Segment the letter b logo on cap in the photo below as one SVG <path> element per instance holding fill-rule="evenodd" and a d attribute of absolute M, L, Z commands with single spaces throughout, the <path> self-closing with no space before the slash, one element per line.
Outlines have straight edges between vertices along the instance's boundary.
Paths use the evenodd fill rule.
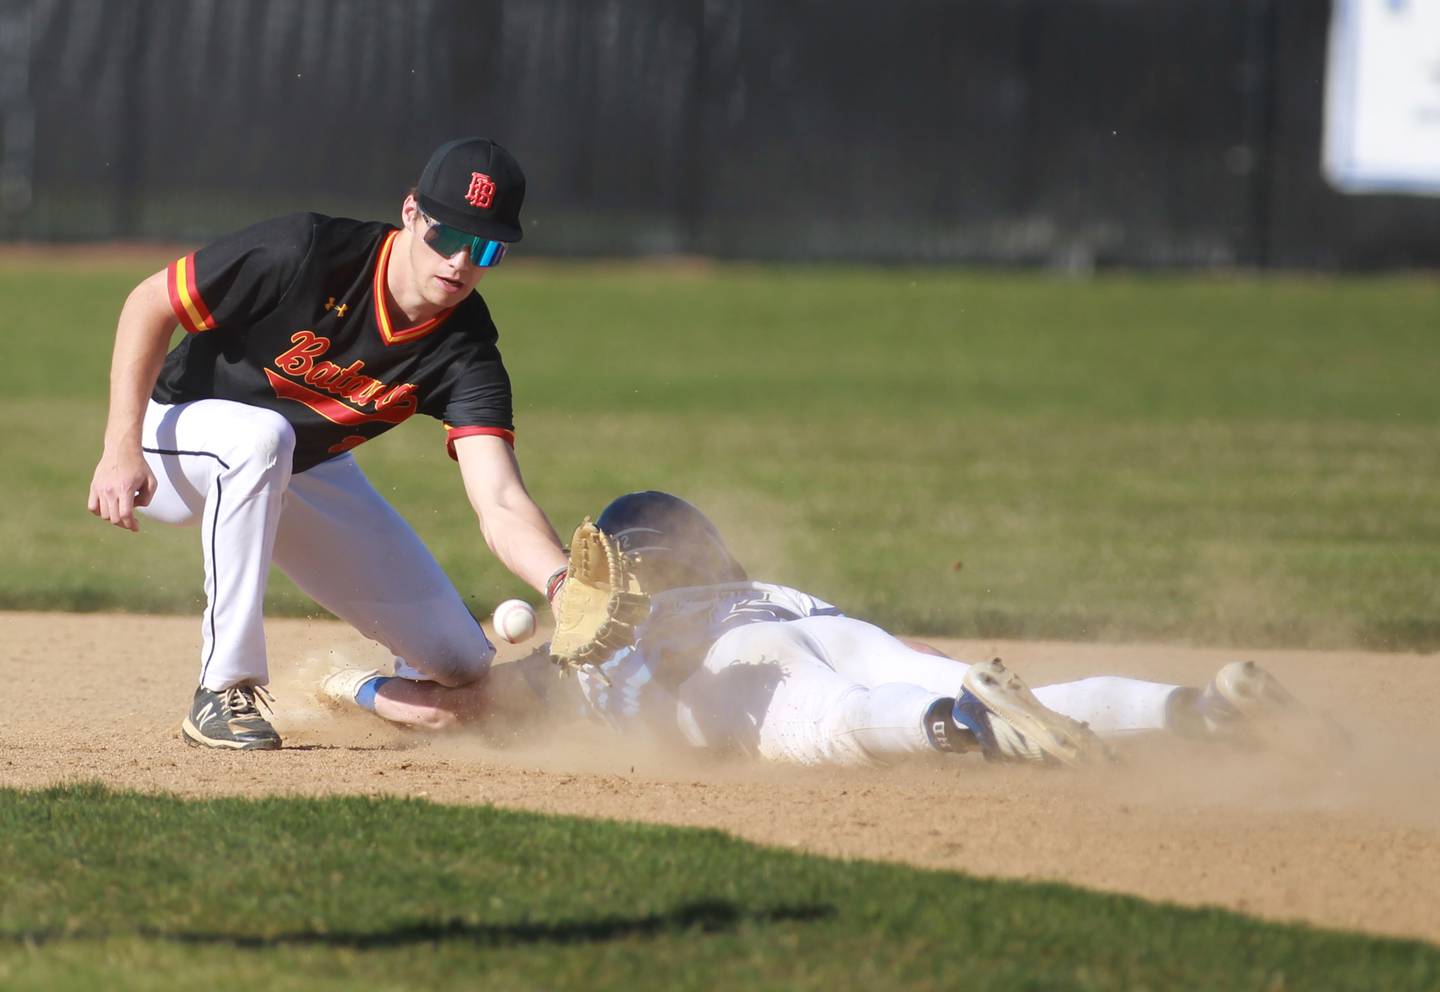
<path fill-rule="evenodd" d="M 487 175 L 475 171 L 471 176 L 470 184 L 464 199 L 473 206 L 480 209 L 489 209 L 493 204 L 496 187 L 492 179 Z"/>
<path fill-rule="evenodd" d="M 518 163 L 508 151 L 488 138 L 473 137 L 453 140 L 442 145 L 431 155 L 416 187 L 416 199 L 422 211 L 435 220 L 473 236 L 510 243 L 519 242 L 524 237 L 519 217 L 526 190 L 525 177 Z"/>

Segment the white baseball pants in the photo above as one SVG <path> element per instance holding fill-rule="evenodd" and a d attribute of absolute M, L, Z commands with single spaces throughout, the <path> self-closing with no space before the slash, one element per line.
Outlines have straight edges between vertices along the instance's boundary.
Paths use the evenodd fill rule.
<path fill-rule="evenodd" d="M 937 699 L 959 695 L 966 663 L 915 651 L 879 627 L 845 616 L 815 616 L 796 620 L 751 623 L 726 632 L 710 647 L 703 665 L 677 688 L 677 715 L 682 734 L 692 746 L 737 748 L 767 759 L 808 764 L 861 764 L 886 761 L 932 750 L 924 726 L 925 713 Z M 1166 727 L 1165 706 L 1176 686 L 1106 675 L 1036 688 L 1035 695 L 1045 706 L 1090 725 L 1101 736 L 1112 736 Z"/>
<path fill-rule="evenodd" d="M 151 402 L 145 416 L 143 447 L 158 489 L 143 514 L 162 523 L 199 526 L 206 575 L 200 683 L 211 690 L 269 682 L 263 624 L 263 601 L 271 564 L 276 565 L 320 605 L 396 654 L 397 673 L 455 686 L 471 683 L 486 673 L 495 651 L 447 576 L 408 524 L 373 488 L 350 453 L 292 476 L 293 428 L 275 412 L 223 400 L 205 400 L 170 406 Z"/>

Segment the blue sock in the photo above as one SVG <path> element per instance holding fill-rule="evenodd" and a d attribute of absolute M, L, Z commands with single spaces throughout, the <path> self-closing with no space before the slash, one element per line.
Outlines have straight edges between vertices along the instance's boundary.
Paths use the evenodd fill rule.
<path fill-rule="evenodd" d="M 387 682 L 391 681 L 393 677 L 376 676 L 363 684 L 356 692 L 355 701 L 361 707 L 372 712 L 375 708 L 375 697 L 378 689 Z"/>

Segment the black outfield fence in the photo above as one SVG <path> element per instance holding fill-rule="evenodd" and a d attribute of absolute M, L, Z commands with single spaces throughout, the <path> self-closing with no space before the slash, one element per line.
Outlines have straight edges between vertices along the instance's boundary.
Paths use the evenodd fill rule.
<path fill-rule="evenodd" d="M 1038 264 L 1082 269 L 1097 265 L 1370 268 L 1440 265 L 1440 198 L 1339 195 L 1319 173 L 1328 5 L 1320 0 L 375 0 L 0 0 L 0 239 L 196 239 L 295 208 L 390 218 L 432 146 L 456 134 L 489 133 L 515 150 L 529 173 L 527 254 L 689 254 L 739 258 Z"/>

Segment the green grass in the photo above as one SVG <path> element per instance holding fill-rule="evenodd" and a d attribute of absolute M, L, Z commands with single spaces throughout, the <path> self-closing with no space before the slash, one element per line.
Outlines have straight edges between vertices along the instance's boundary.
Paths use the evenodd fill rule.
<path fill-rule="evenodd" d="M 661 487 L 692 498 L 718 520 L 754 573 L 820 594 L 858 615 L 917 633 L 1332 647 L 1440 647 L 1440 347 L 1440 281 L 1423 277 L 1352 279 L 1115 276 L 1080 282 L 1015 273 L 726 266 L 695 270 L 548 264 L 506 266 L 485 283 L 517 392 L 518 450 L 532 491 L 563 532 L 628 488 Z M 0 277 L 12 332 L 4 337 L 6 452 L 21 493 L 0 521 L 9 567 L 0 574 L 0 607 L 198 611 L 200 564 L 194 534 L 151 526 L 139 538 L 100 526 L 82 508 L 102 429 L 109 343 L 120 300 L 151 265 L 77 267 L 13 261 Z M 368 472 L 428 541 L 478 613 L 522 589 L 486 552 L 434 424 L 413 422 L 359 452 Z M 272 583 L 271 610 L 303 614 L 315 608 L 286 581 Z"/>
<path fill-rule="evenodd" d="M 841 862 L 759 847 L 714 832 L 596 822 L 404 800 L 336 799 L 211 800 L 198 803 L 76 785 L 42 792 L 0 791 L 0 984 L 8 989 L 289 988 L 476 988 L 815 989 L 1423 989 L 1440 983 L 1440 951 L 1421 943 L 1375 939 L 1261 922 L 1226 912 L 1177 909 L 1055 885 L 1000 883 L 875 863 Z"/>

